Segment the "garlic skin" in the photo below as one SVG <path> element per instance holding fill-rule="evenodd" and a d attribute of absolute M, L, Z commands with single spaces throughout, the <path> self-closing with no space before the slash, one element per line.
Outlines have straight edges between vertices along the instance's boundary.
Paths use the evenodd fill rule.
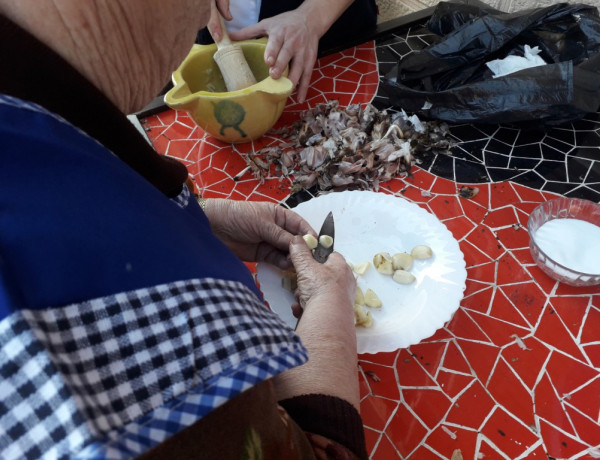
<path fill-rule="evenodd" d="M 411 254 L 414 259 L 428 259 L 432 257 L 433 257 L 433 253 L 432 249 L 428 246 L 424 245 L 417 245 L 411 250 Z"/>
<path fill-rule="evenodd" d="M 356 290 L 356 294 L 354 303 L 355 305 L 364 306 L 365 304 L 365 298 L 363 292 L 361 288 L 357 286 Z"/>

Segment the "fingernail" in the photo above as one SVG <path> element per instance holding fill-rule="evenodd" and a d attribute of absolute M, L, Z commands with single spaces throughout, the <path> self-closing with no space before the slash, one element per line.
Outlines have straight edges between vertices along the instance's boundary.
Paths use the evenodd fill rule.
<path fill-rule="evenodd" d="M 272 56 L 268 56 L 270 57 L 267 57 L 267 65 L 272 66 L 274 63 L 274 58 Z"/>

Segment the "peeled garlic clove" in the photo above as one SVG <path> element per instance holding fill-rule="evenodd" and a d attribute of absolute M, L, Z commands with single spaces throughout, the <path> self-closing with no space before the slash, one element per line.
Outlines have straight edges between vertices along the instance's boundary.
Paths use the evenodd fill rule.
<path fill-rule="evenodd" d="M 372 320 L 371 312 L 366 312 L 366 319 L 359 325 L 366 328 L 368 328 L 372 327 L 373 323 L 373 318 Z"/>
<path fill-rule="evenodd" d="M 411 273 L 405 270 L 396 270 L 392 276 L 393 280 L 400 284 L 410 284 L 416 280 L 415 276 Z"/>
<path fill-rule="evenodd" d="M 361 288 L 357 286 L 355 299 L 354 304 L 357 305 L 361 305 L 359 306 L 365 305 L 365 298 L 363 292 Z"/>
<path fill-rule="evenodd" d="M 377 269 L 384 262 L 392 259 L 389 253 L 385 252 L 381 252 L 374 255 L 373 260 L 373 264 Z"/>
<path fill-rule="evenodd" d="M 363 323 L 367 320 L 367 313 L 364 307 L 365 306 L 357 305 L 355 303 L 354 308 L 355 323 L 356 325 L 360 325 Z"/>
<path fill-rule="evenodd" d="M 392 261 L 390 260 L 385 260 L 377 267 L 377 271 L 385 275 L 392 275 L 394 271 Z"/>
<path fill-rule="evenodd" d="M 379 308 L 383 305 L 381 301 L 377 295 L 373 290 L 369 288 L 365 293 L 364 296 L 364 301 L 366 306 L 373 308 Z"/>
<path fill-rule="evenodd" d="M 370 262 L 366 261 L 353 266 L 353 271 L 357 274 L 361 276 L 365 274 L 370 267 Z"/>
<path fill-rule="evenodd" d="M 413 265 L 413 258 L 411 254 L 405 253 L 395 253 L 392 258 L 392 262 L 394 270 L 410 270 Z"/>
<path fill-rule="evenodd" d="M 428 259 L 432 257 L 433 256 L 433 252 L 431 248 L 425 245 L 417 245 L 411 250 L 411 254 L 414 259 Z"/>
<path fill-rule="evenodd" d="M 330 248 L 333 244 L 333 239 L 331 236 L 327 235 L 321 235 L 319 238 L 319 243 L 322 247 L 326 248 Z"/>
<path fill-rule="evenodd" d="M 318 244 L 317 238 L 310 234 L 307 234 L 303 236 L 303 238 L 307 245 L 311 250 L 316 248 Z"/>

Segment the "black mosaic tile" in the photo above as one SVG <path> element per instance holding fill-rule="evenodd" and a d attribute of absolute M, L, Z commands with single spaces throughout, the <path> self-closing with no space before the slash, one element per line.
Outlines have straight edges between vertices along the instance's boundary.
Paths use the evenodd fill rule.
<path fill-rule="evenodd" d="M 576 132 L 575 135 L 576 139 L 575 142 L 577 146 L 586 147 L 598 147 L 600 144 L 600 128 L 598 128 L 598 132 L 590 131 Z"/>
<path fill-rule="evenodd" d="M 541 160 L 539 159 L 529 159 L 516 157 L 512 156 L 509 161 L 508 168 L 521 171 L 527 171 L 536 168 L 539 164 Z"/>
<path fill-rule="evenodd" d="M 485 165 L 490 167 L 497 168 L 503 168 L 508 169 L 508 166 L 510 157 L 506 155 L 498 154 L 488 151 L 484 151 L 484 157 Z"/>
<path fill-rule="evenodd" d="M 541 147 L 542 157 L 544 160 L 555 161 L 565 161 L 566 153 L 561 151 L 542 143 Z"/>
<path fill-rule="evenodd" d="M 496 182 L 509 180 L 539 190 L 543 190 L 600 201 L 600 113 L 592 113 L 580 120 L 549 128 L 503 125 L 449 124 L 451 136 L 457 141 L 451 152 L 452 156 L 434 155 L 420 157 L 420 166 L 438 176 L 464 183 Z M 405 54 L 440 39 L 419 26 L 412 30 L 408 27 L 394 32 L 394 36 L 383 37 L 376 41 L 376 50 L 380 64 L 380 74 L 388 73 L 395 65 L 389 62 L 390 52 L 385 50 L 391 46 Z M 391 109 L 388 99 L 381 86 L 373 103 L 380 109 Z"/>
<path fill-rule="evenodd" d="M 513 146 L 503 142 L 496 139 L 497 138 L 492 138 L 488 143 L 485 150 L 491 152 L 499 154 L 510 155 L 512 151 Z"/>
<path fill-rule="evenodd" d="M 525 145 L 515 146 L 512 151 L 512 156 L 514 157 L 527 158 L 531 159 L 532 158 L 537 158 L 541 159 L 542 157 L 541 146 L 538 144 L 529 144 Z"/>
<path fill-rule="evenodd" d="M 546 180 L 533 170 L 521 174 L 515 177 L 514 181 L 519 184 L 527 186 L 540 191 L 546 182 Z"/>
<path fill-rule="evenodd" d="M 568 180 L 572 182 L 577 182 L 581 183 L 587 182 L 586 178 L 591 169 L 592 163 L 591 161 L 585 159 L 573 157 L 566 158 L 568 176 Z"/>
<path fill-rule="evenodd" d="M 432 173 L 436 175 L 447 179 L 454 180 L 454 160 L 452 157 L 445 155 L 437 155 L 432 164 L 428 170 Z"/>
<path fill-rule="evenodd" d="M 494 134 L 494 139 L 509 145 L 514 145 L 517 140 L 519 136 L 520 130 L 511 128 L 500 127 Z"/>
<path fill-rule="evenodd" d="M 486 183 L 491 181 L 487 170 L 483 164 L 474 162 L 464 161 L 455 161 L 455 180 L 460 183 Z"/>

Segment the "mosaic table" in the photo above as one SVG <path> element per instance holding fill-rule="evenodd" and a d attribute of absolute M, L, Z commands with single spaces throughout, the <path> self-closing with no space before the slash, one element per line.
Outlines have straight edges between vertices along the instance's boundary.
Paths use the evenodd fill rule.
<path fill-rule="evenodd" d="M 389 353 L 359 355 L 361 407 L 369 453 L 373 459 L 450 459 L 459 449 L 464 459 L 569 459 L 600 458 L 600 287 L 576 288 L 553 281 L 534 264 L 529 251 L 526 225 L 529 213 L 541 202 L 561 195 L 600 201 L 600 117 L 596 113 L 580 121 L 541 132 L 502 126 L 477 127 L 469 125 L 450 126 L 457 145 L 450 155 L 432 155 L 412 169 L 412 177 L 399 177 L 381 185 L 380 191 L 415 203 L 437 216 L 459 241 L 467 266 L 466 292 L 458 310 L 447 324 L 421 343 Z M 181 160 L 187 166 L 202 196 L 247 200 L 266 200 L 289 205 L 296 197 L 290 198 L 290 180 L 270 177 L 262 183 L 248 173 L 236 178 L 246 167 L 244 156 L 274 142 L 277 137 L 268 135 L 255 143 L 230 146 L 206 135 L 185 113 L 168 110 L 141 120 L 156 150 Z M 277 127 L 295 122 L 303 109 L 337 98 L 341 105 L 372 102 L 379 108 L 386 108 L 386 97 L 379 92 L 379 81 L 398 57 L 426 46 L 430 39 L 419 24 L 411 24 L 379 39 L 321 58 L 315 68 L 306 104 L 291 98 Z M 477 186 L 480 192 L 472 199 L 461 198 L 457 192 L 462 185 Z"/>

